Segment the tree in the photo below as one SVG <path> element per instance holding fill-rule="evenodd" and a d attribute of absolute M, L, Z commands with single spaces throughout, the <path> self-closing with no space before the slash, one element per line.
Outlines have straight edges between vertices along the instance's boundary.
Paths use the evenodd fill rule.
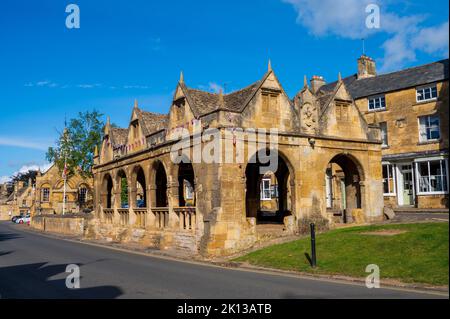
<path fill-rule="evenodd" d="M 103 115 L 94 109 L 92 112 L 87 111 L 78 113 L 78 117 L 70 120 L 69 124 L 60 135 L 56 143 L 56 147 L 49 147 L 46 157 L 48 161 L 55 163 L 62 173 L 66 162 L 69 176 L 79 172 L 82 177 L 92 177 L 92 171 L 94 152 L 95 146 L 100 148 L 104 123 L 101 118 Z"/>
<path fill-rule="evenodd" d="M 38 172 L 37 170 L 30 170 L 28 171 L 23 173 L 19 172 L 13 176 L 11 178 L 11 183 L 14 184 L 19 181 L 21 181 L 25 183 L 29 186 L 28 184 L 31 177 L 32 184 L 33 183 L 34 183 L 36 179 L 36 176 Z"/>

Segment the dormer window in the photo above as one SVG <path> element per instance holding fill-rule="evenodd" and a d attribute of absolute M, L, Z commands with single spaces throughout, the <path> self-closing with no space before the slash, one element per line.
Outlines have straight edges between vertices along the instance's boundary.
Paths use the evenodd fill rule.
<path fill-rule="evenodd" d="M 368 110 L 371 111 L 385 110 L 386 109 L 386 105 L 385 96 L 383 95 L 379 96 L 371 97 L 368 99 Z"/>
<path fill-rule="evenodd" d="M 416 90 L 416 94 L 417 102 L 422 102 L 426 101 L 433 100 L 437 99 L 437 86 L 435 85 L 431 85 L 429 86 L 418 88 Z"/>
<path fill-rule="evenodd" d="M 263 112 L 270 112 L 277 108 L 278 106 L 279 94 L 274 92 L 275 93 L 269 92 L 263 92 L 262 95 L 262 108 Z"/>
<path fill-rule="evenodd" d="M 349 103 L 341 102 L 336 102 L 336 119 L 339 121 L 349 121 Z"/>

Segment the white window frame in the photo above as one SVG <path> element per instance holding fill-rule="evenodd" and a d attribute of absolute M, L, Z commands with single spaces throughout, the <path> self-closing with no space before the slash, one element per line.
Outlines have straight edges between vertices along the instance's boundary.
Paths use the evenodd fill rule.
<path fill-rule="evenodd" d="M 397 180 L 396 167 L 395 165 L 388 162 L 384 162 L 383 161 L 382 166 L 388 166 L 388 178 L 387 176 L 388 184 L 388 188 L 390 188 L 389 185 L 389 179 L 392 179 L 393 183 L 393 190 L 389 189 L 389 191 L 388 193 L 384 193 L 384 196 L 388 197 L 389 196 L 396 196 L 397 192 Z M 385 179 L 383 175 L 383 193 L 384 191 L 384 183 Z"/>
<path fill-rule="evenodd" d="M 369 112 L 373 112 L 386 110 L 386 100 L 385 95 L 376 95 L 378 96 L 373 96 L 368 98 L 367 104 L 368 110 Z M 370 108 L 370 102 L 373 101 L 373 109 Z M 379 101 L 379 107 L 376 107 L 376 101 Z M 384 106 L 382 105 L 382 101 L 384 101 Z"/>
<path fill-rule="evenodd" d="M 448 158 L 444 157 L 429 157 L 431 158 L 426 158 L 416 159 L 414 162 L 414 166 L 416 179 L 417 191 L 417 195 L 445 195 L 449 193 L 448 188 L 449 190 L 449 183 L 448 162 Z M 428 176 L 430 176 L 430 162 L 434 162 L 435 161 L 441 161 L 441 165 L 445 165 L 446 173 L 447 190 L 441 191 L 433 191 L 425 192 L 421 191 L 420 184 L 420 182 L 419 163 L 427 162 L 428 164 Z"/>
<path fill-rule="evenodd" d="M 421 116 L 418 117 L 419 137 L 419 142 L 422 143 L 432 142 L 439 141 L 441 138 L 441 123 L 439 115 L 436 113 L 434 114 L 432 114 Z M 428 126 L 425 126 L 424 128 L 426 133 L 427 128 L 431 128 L 430 124 L 429 126 L 430 121 L 430 117 L 436 117 L 438 121 L 438 125 L 437 126 L 439 133 L 439 138 L 435 139 L 428 139 L 428 136 L 426 136 L 426 139 L 423 139 L 422 131 L 423 133 L 423 131 L 421 123 L 421 119 L 426 118 Z"/>
<path fill-rule="evenodd" d="M 419 87 L 416 88 L 416 102 L 419 103 L 430 101 L 437 100 L 438 96 L 437 85 L 435 84 L 430 84 L 432 85 L 428 85 Z M 426 90 L 430 90 L 430 97 L 432 94 L 433 88 L 436 88 L 436 95 L 435 97 L 431 97 L 427 99 L 424 97 L 422 100 L 420 99 L 419 98 L 420 93 L 424 95 Z M 421 91 L 423 92 L 420 92 Z"/>
<path fill-rule="evenodd" d="M 261 192 L 260 196 L 261 200 L 270 200 L 272 199 L 271 194 L 271 179 L 269 178 L 263 178 L 261 181 Z M 265 191 L 268 191 L 269 195 L 267 198 L 265 195 Z M 265 188 L 265 182 L 268 182 L 268 188 Z"/>
<path fill-rule="evenodd" d="M 186 180 L 184 180 L 184 194 L 185 200 L 193 200 L 194 198 L 194 188 L 190 182 Z"/>

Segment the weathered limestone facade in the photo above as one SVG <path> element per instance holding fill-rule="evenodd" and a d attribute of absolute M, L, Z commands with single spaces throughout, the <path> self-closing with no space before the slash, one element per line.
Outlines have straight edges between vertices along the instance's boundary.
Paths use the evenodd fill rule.
<path fill-rule="evenodd" d="M 394 208 L 411 207 L 422 209 L 448 209 L 448 191 L 449 179 L 448 175 L 449 125 L 449 78 L 448 59 L 388 74 L 380 75 L 376 74 L 375 62 L 367 56 L 362 56 L 358 61 L 358 73 L 343 79 L 356 104 L 368 123 L 381 126 L 383 138 L 382 152 L 383 158 L 384 201 L 386 205 Z M 332 91 L 336 82 L 322 87 L 322 91 Z"/>
<path fill-rule="evenodd" d="M 383 218 L 383 202 L 380 129 L 378 125 L 369 125 L 355 104 L 343 81 L 338 81 L 331 92 L 316 91 L 318 79 L 313 79 L 310 88 L 306 82 L 293 100 L 289 99 L 269 64 L 269 69 L 260 80 L 242 90 L 227 94 L 215 94 L 188 88 L 181 75 L 168 116 L 143 111 L 135 104 L 128 129 L 113 128 L 108 122 L 105 128 L 103 145 L 95 157 L 94 180 L 96 219 L 90 223 L 88 236 L 115 241 L 128 241 L 162 249 L 173 248 L 206 255 L 225 255 L 250 247 L 258 240 L 260 231 L 267 223 L 279 225 L 279 235 L 296 233 L 305 221 L 321 219 L 332 223 L 379 220 Z M 278 211 L 268 219 L 261 215 L 261 168 L 264 162 L 260 150 L 276 151 L 277 164 L 273 172 L 277 178 Z M 342 200 L 344 206 L 339 212 L 328 207 L 326 173 L 331 163 L 339 167 L 342 173 Z M 176 164 L 170 156 L 180 154 L 176 149 L 182 142 L 187 144 L 183 162 Z M 195 160 L 202 152 L 216 156 L 213 164 Z M 275 127 L 278 131 L 278 144 L 272 143 L 275 136 L 268 133 Z M 254 131 L 267 139 L 256 144 Z M 211 148 L 211 140 L 220 141 L 221 149 Z M 180 128 L 189 132 L 188 136 L 179 137 Z M 146 190 L 139 197 L 139 189 Z M 233 161 L 226 160 L 228 155 Z"/>
<path fill-rule="evenodd" d="M 64 180 L 63 181 L 62 174 L 56 165 L 52 165 L 45 173 L 38 172 L 36 177 L 34 197 L 35 204 L 31 214 L 62 214 L 63 208 Z M 84 210 L 89 211 L 93 210 L 93 178 L 83 178 L 79 173 L 68 177 L 66 184 L 66 201 L 65 212 L 70 213 L 78 213 Z"/>
<path fill-rule="evenodd" d="M 25 215 L 31 212 L 33 208 L 34 202 L 34 188 L 30 179 L 27 184 L 21 181 L 17 181 L 14 185 L 14 188 L 11 194 L 7 195 L 6 183 L 0 187 L 0 220 L 9 220 L 12 216 L 21 215 Z"/>

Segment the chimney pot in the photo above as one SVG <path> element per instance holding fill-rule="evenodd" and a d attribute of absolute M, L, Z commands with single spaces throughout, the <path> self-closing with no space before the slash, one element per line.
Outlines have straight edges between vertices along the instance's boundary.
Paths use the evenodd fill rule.
<path fill-rule="evenodd" d="M 313 93 L 317 93 L 317 92 L 322 86 L 326 84 L 325 80 L 324 80 L 323 76 L 321 76 L 313 75 L 310 81 L 311 85 L 311 90 L 312 88 Z"/>

